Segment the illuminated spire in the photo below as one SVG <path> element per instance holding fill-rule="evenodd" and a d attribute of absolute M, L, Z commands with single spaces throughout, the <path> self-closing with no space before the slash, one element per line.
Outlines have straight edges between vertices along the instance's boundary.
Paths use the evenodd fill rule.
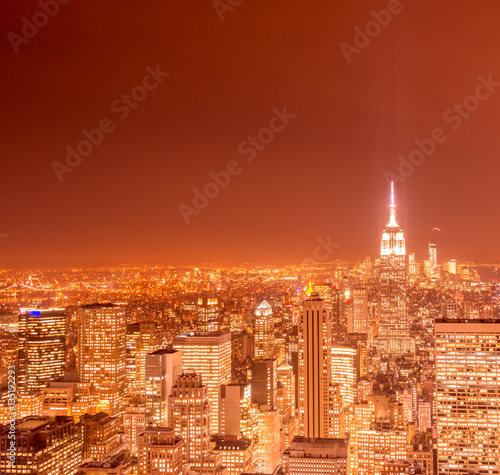
<path fill-rule="evenodd" d="M 394 197 L 394 182 L 392 178 L 391 179 L 391 195 L 390 214 L 390 218 L 389 222 L 387 226 L 390 227 L 399 227 L 396 220 L 396 207 Z"/>
<path fill-rule="evenodd" d="M 314 289 L 311 281 L 309 281 L 308 287 L 306 291 L 306 293 L 309 297 L 314 291 Z"/>

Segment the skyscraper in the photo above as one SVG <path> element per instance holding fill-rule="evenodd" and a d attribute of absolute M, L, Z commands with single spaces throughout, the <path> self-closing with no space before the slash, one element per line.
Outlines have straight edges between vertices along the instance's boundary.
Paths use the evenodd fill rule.
<path fill-rule="evenodd" d="M 335 343 L 331 349 L 331 358 L 332 384 L 339 384 L 340 393 L 344 403 L 348 407 L 353 405 L 356 399 L 356 387 L 357 377 L 356 360 L 357 354 L 356 349 L 346 345 Z"/>
<path fill-rule="evenodd" d="M 231 334 L 218 332 L 196 332 L 177 335 L 173 340 L 173 346 L 175 349 L 182 350 L 182 359 L 184 372 L 194 372 L 201 375 L 202 379 L 207 385 L 211 411 L 210 422 L 211 433 L 214 434 L 218 433 L 219 397 L 220 385 L 231 383 Z"/>
<path fill-rule="evenodd" d="M 445 475 L 455 475 L 475 473 L 480 474 L 500 473 L 500 321 L 462 320 L 438 320 L 435 324 L 436 368 L 437 390 L 436 394 L 438 473 Z"/>
<path fill-rule="evenodd" d="M 253 441 L 255 434 L 255 410 L 252 406 L 251 395 L 251 383 L 244 384 L 227 384 L 221 385 L 219 419 L 219 433 L 221 436 L 238 438 L 243 437 Z"/>
<path fill-rule="evenodd" d="M 161 340 L 158 329 L 156 324 L 152 322 L 138 322 L 133 324 L 127 325 L 126 342 L 126 363 L 127 389 L 130 394 L 140 395 L 144 396 L 145 388 L 145 379 L 146 355 L 159 349 L 161 344 Z"/>
<path fill-rule="evenodd" d="M 277 407 L 277 361 L 273 359 L 268 359 L 266 360 L 254 360 L 252 367 L 252 380 L 251 384 L 252 390 L 252 402 L 261 405 L 266 405 L 275 410 Z"/>
<path fill-rule="evenodd" d="M 79 381 L 85 383 L 92 383 L 94 387 L 97 408 L 113 416 L 121 414 L 124 408 L 123 403 L 126 385 L 126 333 L 125 308 L 110 303 L 100 304 L 83 305 L 79 310 L 78 343 L 79 351 L 77 368 Z"/>
<path fill-rule="evenodd" d="M 263 300 L 255 311 L 255 317 L 254 350 L 254 359 L 272 359 L 274 356 L 274 323 L 272 309 L 267 301 Z"/>
<path fill-rule="evenodd" d="M 304 302 L 299 328 L 298 350 L 299 354 L 299 406 L 300 428 L 301 434 L 307 437 L 328 437 L 331 422 L 329 412 L 331 369 L 331 323 L 329 314 L 325 308 L 325 303 L 317 293 L 311 292 Z"/>
<path fill-rule="evenodd" d="M 66 319 L 64 308 L 50 308 L 46 309 L 22 308 L 19 315 L 19 391 L 23 393 L 41 391 L 48 381 L 60 379 L 64 376 L 66 362 L 65 357 Z"/>
<path fill-rule="evenodd" d="M 359 333 L 368 334 L 368 292 L 366 288 L 357 287 L 353 289 L 353 293 L 352 297 L 353 301 L 353 333 Z"/>
<path fill-rule="evenodd" d="M 435 278 L 436 277 L 437 267 L 437 250 L 436 243 L 434 242 L 430 242 L 429 245 L 429 254 L 430 268 L 430 272 L 431 278 Z"/>
<path fill-rule="evenodd" d="M 406 302 L 406 254 L 404 233 L 396 221 L 396 207 L 394 199 L 394 185 L 391 181 L 391 192 L 390 219 L 382 234 L 381 246 L 380 277 L 381 318 L 377 340 L 378 349 L 387 354 L 400 355 L 412 350 L 413 345 L 410 336 L 410 330 Z"/>
<path fill-rule="evenodd" d="M 201 464 L 210 451 L 210 439 L 209 420 L 210 416 L 209 403 L 206 386 L 202 384 L 202 380 L 201 376 L 194 373 L 187 374 L 185 373 L 178 377 L 176 383 L 173 387 L 171 396 L 169 396 L 169 414 L 170 424 L 173 428 L 176 436 L 182 438 L 185 442 L 185 462 L 191 464 Z"/>
<path fill-rule="evenodd" d="M 174 349 L 161 349 L 146 355 L 145 384 L 145 405 L 146 425 L 150 425 L 162 427 L 168 427 L 170 424 L 168 406 L 168 397 L 170 396 L 172 388 L 176 381 L 178 376 L 182 373 L 182 352 Z"/>
<path fill-rule="evenodd" d="M 219 299 L 216 297 L 200 297 L 197 302 L 198 320 L 198 330 L 201 332 L 214 332 L 219 331 L 220 307 Z"/>

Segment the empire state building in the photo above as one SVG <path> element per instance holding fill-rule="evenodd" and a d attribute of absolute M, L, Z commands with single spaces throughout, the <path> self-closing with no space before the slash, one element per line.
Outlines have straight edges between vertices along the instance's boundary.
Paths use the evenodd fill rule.
<path fill-rule="evenodd" d="M 391 200 L 389 221 L 383 232 L 381 243 L 380 281 L 381 317 L 377 339 L 377 346 L 384 354 L 401 355 L 413 349 L 412 341 L 410 337 L 410 330 L 406 302 L 406 253 L 404 233 L 396 221 L 396 208 L 394 198 L 394 184 L 391 180 Z"/>

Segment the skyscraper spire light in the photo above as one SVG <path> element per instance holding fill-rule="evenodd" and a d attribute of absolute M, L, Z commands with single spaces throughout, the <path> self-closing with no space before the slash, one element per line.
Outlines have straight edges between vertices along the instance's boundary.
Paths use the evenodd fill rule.
<path fill-rule="evenodd" d="M 390 227 L 399 227 L 396 220 L 396 208 L 394 196 L 394 182 L 392 178 L 391 181 L 391 195 L 390 214 L 390 218 L 389 222 L 387 226 Z"/>

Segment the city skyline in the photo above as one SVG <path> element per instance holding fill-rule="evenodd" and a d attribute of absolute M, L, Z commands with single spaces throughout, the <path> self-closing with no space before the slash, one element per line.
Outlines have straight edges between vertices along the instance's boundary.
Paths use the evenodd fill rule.
<path fill-rule="evenodd" d="M 352 258 L 346 258 L 342 254 L 342 245 L 333 241 L 332 234 L 325 236 L 317 236 L 310 253 L 315 256 L 304 258 L 299 262 L 293 262 L 282 260 L 271 262 L 249 262 L 249 260 L 212 262 L 208 261 L 198 262 L 161 263 L 156 261 L 146 263 L 128 262 L 119 262 L 108 265 L 102 263 L 94 266 L 86 266 L 70 265 L 66 267 L 45 267 L 36 268 L 32 267 L 20 268 L 13 267 L 8 269 L 15 271 L 42 270 L 87 269 L 112 267 L 141 266 L 148 267 L 163 266 L 167 267 L 190 266 L 207 266 L 234 267 L 240 266 L 275 267 L 294 265 L 300 266 L 305 264 L 316 265 L 326 265 L 335 261 L 360 262 L 367 258 L 377 258 L 381 255 L 375 251 L 373 254 L 361 254 Z M 437 238 L 434 231 L 441 231 L 441 228 L 434 227 L 428 231 L 428 241 L 422 246 L 416 246 L 422 251 L 420 255 L 413 256 L 419 261 L 425 261 L 432 253 L 434 265 L 451 260 L 455 260 L 464 262 L 475 261 L 479 263 L 487 261 L 491 263 L 500 262 L 500 258 L 496 259 L 489 257 L 480 259 L 451 255 L 441 243 L 441 233 Z M 389 210 L 391 220 L 396 219 L 392 213 L 397 208 L 402 211 L 395 197 L 398 187 L 393 176 L 388 175 L 386 195 L 390 198 L 383 203 L 384 209 Z M 407 247 L 407 255 L 415 255 L 415 248 Z M 403 220 L 399 214 L 398 221 L 406 222 L 403 212 Z M 439 248 L 439 257 L 436 259 L 436 248 Z M 387 222 L 387 219 L 382 219 L 381 222 Z M 445 258 L 440 257 L 445 254 Z"/>
<path fill-rule="evenodd" d="M 500 251 L 496 241 L 500 228 L 497 218 L 500 87 L 498 0 L 421 0 L 326 1 L 212 0 L 205 2 L 79 2 L 68 0 L 18 0 L 0 5 L 0 51 L 3 61 L 0 196 L 0 475 L 220 475 L 492 475 L 500 470 Z"/>

